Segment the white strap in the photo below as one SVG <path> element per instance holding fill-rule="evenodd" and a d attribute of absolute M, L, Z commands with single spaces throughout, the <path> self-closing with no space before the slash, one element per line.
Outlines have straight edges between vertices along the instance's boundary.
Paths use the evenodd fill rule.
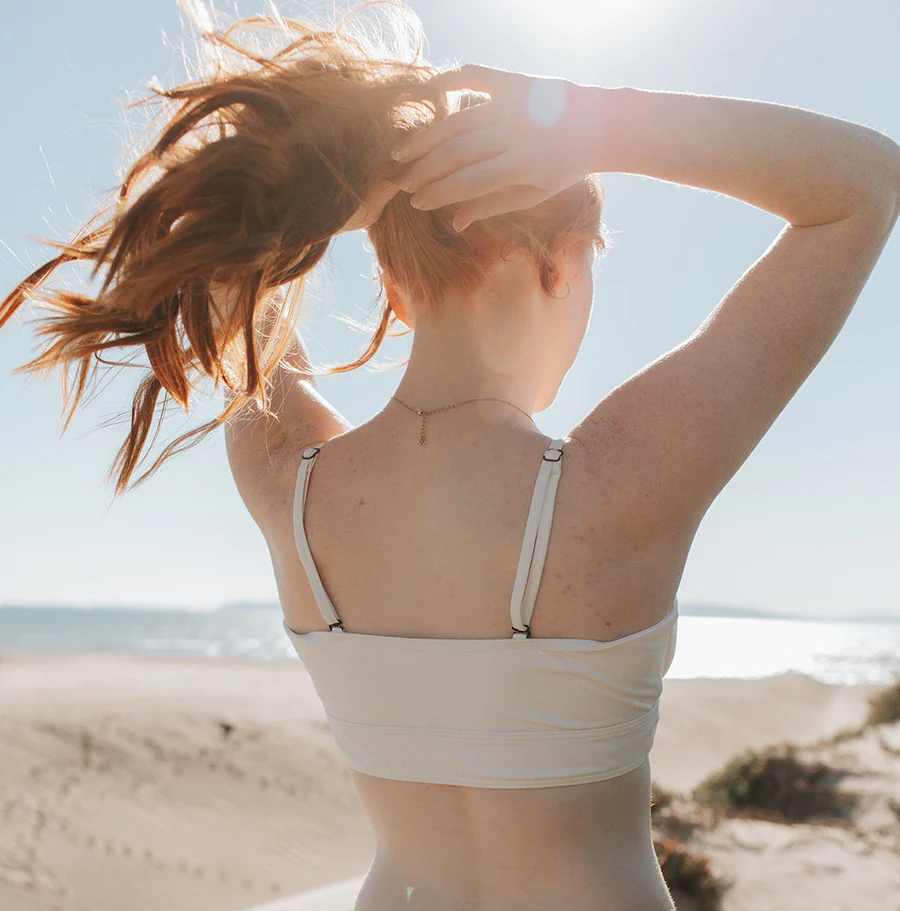
<path fill-rule="evenodd" d="M 311 470 L 318 454 L 319 446 L 304 450 L 298 472 L 297 482 L 295 490 L 293 519 L 295 543 L 306 573 L 317 604 L 323 617 L 333 632 L 343 632 L 340 620 L 321 580 L 311 552 L 306 534 L 304 520 L 304 512 Z"/>
<path fill-rule="evenodd" d="M 535 483 L 511 598 L 510 615 L 514 633 L 512 638 L 528 638 L 530 633 L 528 628 L 539 588 L 548 546 L 558 484 L 561 473 L 561 462 L 564 440 L 555 438 L 544 453 Z M 320 448 L 313 447 L 304 451 L 298 471 L 294 502 L 294 529 L 295 543 L 320 612 L 332 631 L 343 632 L 340 620 L 322 582 L 309 547 L 304 521 L 304 513 L 310 474 Z"/>
<path fill-rule="evenodd" d="M 529 625 L 539 587 L 548 546 L 558 484 L 561 473 L 563 439 L 554 439 L 544 453 L 537 476 L 525 529 L 522 547 L 510 604 L 511 623 L 514 631 L 512 638 L 528 638 L 530 634 Z"/>

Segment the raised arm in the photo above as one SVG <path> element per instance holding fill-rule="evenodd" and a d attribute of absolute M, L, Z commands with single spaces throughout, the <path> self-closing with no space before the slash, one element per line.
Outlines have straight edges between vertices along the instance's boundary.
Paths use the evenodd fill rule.
<path fill-rule="evenodd" d="M 865 126 L 796 107 L 749 99 L 643 90 L 629 87 L 613 88 L 577 86 L 574 111 L 582 127 L 582 146 L 589 170 L 639 174 L 729 195 L 780 217 L 793 227 L 810 227 L 835 222 L 861 211 L 895 212 L 900 191 L 900 147 L 892 139 Z"/>
<path fill-rule="evenodd" d="M 613 423 L 622 434 L 623 471 L 632 475 L 636 511 L 666 534 L 682 529 L 691 536 L 702 517 L 833 343 L 875 265 L 900 212 L 900 146 L 870 128 L 800 109 L 752 100 L 584 86 L 578 101 L 586 129 L 591 169 L 634 173 L 728 194 L 783 218 L 787 223 L 765 253 L 742 276 L 687 341 L 662 356 L 614 390 L 574 432 L 590 449 Z M 673 305 L 691 289 L 680 288 L 661 306 Z"/>

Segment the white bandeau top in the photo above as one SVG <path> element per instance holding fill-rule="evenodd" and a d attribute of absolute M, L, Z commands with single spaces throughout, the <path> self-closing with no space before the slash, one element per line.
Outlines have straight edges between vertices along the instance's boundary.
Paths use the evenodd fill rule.
<path fill-rule="evenodd" d="M 346 632 L 319 577 L 305 532 L 304 511 L 310 475 L 320 447 L 304 450 L 298 474 L 294 505 L 295 542 L 315 597 L 329 630 L 300 634 L 283 625 L 323 704 L 336 742 L 353 769 L 374 776 L 398 780 L 495 788 L 526 788 L 576 784 L 615 778 L 640 766 L 647 758 L 655 736 L 663 677 L 671 665 L 675 649 L 678 611 L 677 596 L 663 620 L 632 635 L 609 641 L 566 638 L 530 638 L 529 625 L 546 555 L 562 461 L 563 440 L 557 438 L 546 450 L 536 479 L 510 605 L 512 636 L 507 639 L 410 638 Z"/>

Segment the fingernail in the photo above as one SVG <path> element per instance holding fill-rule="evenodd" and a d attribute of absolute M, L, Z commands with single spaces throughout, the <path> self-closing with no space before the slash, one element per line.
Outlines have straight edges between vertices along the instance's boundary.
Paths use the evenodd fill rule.
<path fill-rule="evenodd" d="M 402 161 L 406 159 L 408 155 L 408 148 L 400 146 L 394 149 L 392 156 L 394 160 L 398 161 Z"/>
<path fill-rule="evenodd" d="M 459 224 L 454 226 L 457 233 L 460 233 L 468 227 L 470 223 L 469 221 L 464 221 Z"/>
<path fill-rule="evenodd" d="M 415 208 L 421 209 L 423 205 L 423 199 L 413 196 L 410 200 L 410 205 Z"/>

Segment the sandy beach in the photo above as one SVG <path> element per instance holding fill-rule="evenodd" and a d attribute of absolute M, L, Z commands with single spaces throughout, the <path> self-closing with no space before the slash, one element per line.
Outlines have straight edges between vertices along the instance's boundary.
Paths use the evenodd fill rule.
<path fill-rule="evenodd" d="M 375 842 L 311 683 L 299 661 L 178 660 L 143 656 L 0 653 L 0 910 L 21 911 L 238 911 L 260 905 L 289 909 L 283 898 L 345 880 L 360 882 L 374 858 Z M 790 741 L 847 773 L 842 785 L 860 796 L 853 819 L 836 825 L 728 818 L 711 823 L 686 797 L 681 811 L 696 818 L 684 842 L 709 857 L 714 872 L 729 884 L 721 911 L 900 910 L 900 724 L 884 725 L 835 744 L 820 742 L 863 721 L 873 686 L 828 686 L 800 674 L 752 680 L 666 680 L 661 709 L 662 718 L 651 758 L 654 782 L 683 795 L 742 749 Z M 345 899 L 321 897 L 303 908 L 352 908 Z"/>

